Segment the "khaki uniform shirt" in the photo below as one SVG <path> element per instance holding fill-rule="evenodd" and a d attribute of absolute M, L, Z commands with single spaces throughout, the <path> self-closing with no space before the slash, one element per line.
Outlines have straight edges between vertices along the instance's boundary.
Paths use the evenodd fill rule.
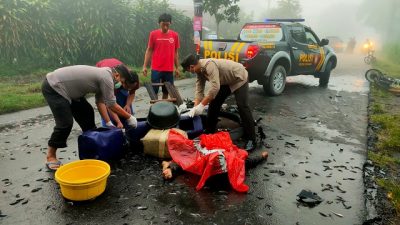
<path fill-rule="evenodd" d="M 248 73 L 242 64 L 230 60 L 222 59 L 200 59 L 199 62 L 201 66 L 201 70 L 200 74 L 197 74 L 196 89 L 195 99 L 200 101 L 204 98 L 205 82 L 208 81 L 210 82 L 210 89 L 206 95 L 212 99 L 214 99 L 219 91 L 221 85 L 228 85 L 232 93 L 235 91 L 248 81 Z"/>

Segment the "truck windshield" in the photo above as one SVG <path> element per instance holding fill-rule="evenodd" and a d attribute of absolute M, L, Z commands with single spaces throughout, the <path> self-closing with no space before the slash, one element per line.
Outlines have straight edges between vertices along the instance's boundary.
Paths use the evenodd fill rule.
<path fill-rule="evenodd" d="M 239 35 L 240 40 L 248 41 L 252 41 L 261 43 L 266 42 L 275 42 L 280 41 L 283 39 L 283 35 L 282 28 L 277 24 L 246 24 L 242 29 Z"/>

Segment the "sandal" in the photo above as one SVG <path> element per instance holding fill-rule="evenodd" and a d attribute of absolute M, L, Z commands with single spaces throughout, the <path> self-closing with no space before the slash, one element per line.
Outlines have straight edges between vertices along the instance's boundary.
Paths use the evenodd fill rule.
<path fill-rule="evenodd" d="M 46 167 L 49 171 L 55 171 L 62 165 L 61 161 L 58 161 L 54 162 L 47 162 L 45 163 Z"/>

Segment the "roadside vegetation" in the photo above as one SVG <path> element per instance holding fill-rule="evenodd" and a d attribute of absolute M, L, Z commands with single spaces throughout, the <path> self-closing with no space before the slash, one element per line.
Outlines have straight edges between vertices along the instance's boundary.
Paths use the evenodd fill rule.
<path fill-rule="evenodd" d="M 0 114 L 16 111 L 32 108 L 40 106 L 45 105 L 45 102 L 40 90 L 40 84 L 39 82 L 31 84 L 13 83 L 15 84 L 7 83 L 3 83 L 3 81 L 0 85 Z"/>
<path fill-rule="evenodd" d="M 22 75 L 4 76 L 0 76 L 0 114 L 10 113 L 13 112 L 37 107 L 45 105 L 46 103 L 41 92 L 41 82 L 44 78 L 45 74 L 50 70 L 38 69 L 34 72 L 26 73 L 26 75 L 20 76 Z M 8 68 L 0 67 L 0 71 L 4 71 Z M 16 71 L 12 71 L 13 74 Z"/>
<path fill-rule="evenodd" d="M 374 145 L 373 150 L 368 153 L 368 158 L 377 166 L 385 170 L 388 176 L 384 179 L 376 179 L 376 183 L 386 191 L 386 196 L 389 201 L 393 203 L 398 215 L 400 215 L 400 157 L 400 96 L 393 94 L 374 85 L 371 85 L 371 90 L 370 95 L 371 99 L 370 106 L 370 121 L 376 136 L 376 141 Z M 373 66 L 375 68 L 394 78 L 400 78 L 400 44 L 389 44 L 384 47 L 381 55 Z"/>
<path fill-rule="evenodd" d="M 3 114 L 39 107 L 47 104 L 45 101 L 41 91 L 41 84 L 46 74 L 52 70 L 48 69 L 48 70 L 41 69 L 36 71 L 36 72 L 25 75 L 16 76 L 6 76 L 0 77 L 0 115 Z M 146 77 L 142 75 L 141 70 L 142 68 L 127 65 L 130 69 L 137 72 L 139 76 L 140 83 L 142 84 L 145 82 L 150 82 L 150 74 Z M 183 73 L 181 71 L 180 77 L 174 79 L 179 79 L 190 78 L 191 74 L 187 72 Z"/>
<path fill-rule="evenodd" d="M 400 224 L 400 165 L 399 161 L 400 155 L 400 97 L 392 93 L 382 90 L 371 84 L 370 103 L 370 127 L 376 135 L 376 140 L 375 144 L 368 154 L 368 158 L 373 161 L 375 165 L 379 167 L 385 171 L 383 178 L 376 179 L 376 183 L 384 189 L 384 194 L 388 200 L 392 203 L 397 212 L 397 217 L 383 219 L 389 224 Z M 392 21 L 398 21 L 400 18 L 400 2 L 396 0 L 391 0 L 380 2 L 369 0 L 363 0 L 359 12 L 359 18 L 368 26 L 374 29 L 380 36 L 383 41 L 383 46 L 382 50 L 378 55 L 378 60 L 373 67 L 394 78 L 400 79 L 400 26 L 393 26 Z M 388 212 L 392 209 L 382 209 Z"/>
<path fill-rule="evenodd" d="M 60 67 L 79 64 L 92 65 L 104 58 L 117 58 L 134 68 L 137 72 L 141 71 L 149 32 L 158 28 L 158 16 L 163 13 L 168 13 L 172 15 L 173 21 L 171 28 L 179 33 L 181 46 L 180 51 L 181 58 L 193 50 L 193 33 L 188 31 L 192 29 L 192 20 L 180 11 L 169 5 L 168 1 L 162 0 L 137 0 L 133 1 L 119 0 L 45 0 L 41 1 L 31 0 L 2 0 L 0 4 L 0 25 L 1 29 L 0 36 L 0 114 L 13 112 L 45 105 L 40 88 L 41 82 L 48 72 Z M 141 83 L 150 78 L 140 76 Z"/>
<path fill-rule="evenodd" d="M 388 190 L 387 197 L 393 204 L 396 209 L 398 215 L 399 213 L 400 215 L 400 187 L 398 182 L 390 180 L 381 179 L 377 179 L 377 184 L 383 187 L 387 190 Z"/>
<path fill-rule="evenodd" d="M 31 0 L 2 0 L 0 4 L 0 24 L 1 29 L 0 38 L 0 76 L 24 75 L 40 69 L 52 69 L 64 66 L 80 64 L 93 65 L 100 59 L 114 57 L 130 65 L 142 66 L 148 37 L 150 31 L 158 28 L 158 16 L 165 12 L 171 14 L 173 23 L 171 28 L 180 34 L 181 56 L 193 51 L 193 32 L 186 32 L 192 28 L 192 20 L 182 12 L 170 6 L 167 0 L 137 0 L 133 1 L 119 0 L 45 0 L 41 1 Z"/>

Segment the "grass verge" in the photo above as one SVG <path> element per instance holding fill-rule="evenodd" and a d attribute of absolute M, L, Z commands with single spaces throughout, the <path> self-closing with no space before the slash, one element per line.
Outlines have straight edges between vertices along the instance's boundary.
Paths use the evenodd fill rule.
<path fill-rule="evenodd" d="M 396 78 L 400 78 L 400 65 L 389 60 L 384 58 L 378 58 L 378 61 L 374 64 L 374 68 L 380 70 L 391 77 Z"/>
<path fill-rule="evenodd" d="M 370 120 L 372 124 L 377 125 L 378 129 L 375 132 L 377 139 L 374 150 L 368 153 L 368 158 L 374 162 L 374 164 L 386 170 L 388 175 L 385 179 L 377 179 L 376 182 L 380 186 L 386 191 L 386 196 L 393 204 L 398 214 L 400 214 L 400 185 L 398 175 L 400 172 L 400 156 L 399 158 L 400 148 L 400 97 L 394 95 L 371 84 L 370 95 L 371 95 L 370 110 Z M 400 65 L 380 57 L 373 67 L 382 71 L 389 76 L 395 78 L 400 78 Z"/>
<path fill-rule="evenodd" d="M 368 154 L 368 158 L 374 162 L 375 164 L 376 165 L 382 168 L 387 168 L 396 169 L 396 167 L 400 165 L 400 160 L 393 157 L 383 152 L 384 153 L 379 153 L 369 152 Z"/>
<path fill-rule="evenodd" d="M 400 214 L 400 183 L 394 181 L 382 179 L 377 179 L 376 181 L 378 185 L 384 188 L 388 191 L 387 193 L 387 197 L 392 203 L 395 207 L 398 214 Z"/>
<path fill-rule="evenodd" d="M 378 139 L 379 141 L 376 146 L 379 150 L 386 150 L 399 151 L 400 149 L 400 127 L 399 123 L 400 119 L 400 114 L 381 113 L 383 114 L 377 114 L 371 115 L 371 119 L 374 123 L 379 124 L 382 128 L 381 130 L 378 134 Z"/>
<path fill-rule="evenodd" d="M 42 106 L 46 104 L 44 99 L 41 93 L 40 82 L 35 83 L 31 84 L 5 83 L 0 83 L 0 114 L 8 113 L 26 109 L 34 108 L 35 107 Z"/>
<path fill-rule="evenodd" d="M 13 75 L 11 76 L 4 76 L 0 75 L 0 115 L 13 112 L 34 108 L 46 105 L 46 102 L 41 92 L 41 83 L 45 76 L 52 69 L 42 69 L 28 75 L 20 76 Z M 146 82 L 150 82 L 151 75 L 144 77 L 141 73 L 141 68 L 137 67 L 129 67 L 139 74 L 139 78 L 141 83 Z M 191 75 L 188 73 L 184 73 L 177 79 L 183 79 L 188 77 Z"/>

